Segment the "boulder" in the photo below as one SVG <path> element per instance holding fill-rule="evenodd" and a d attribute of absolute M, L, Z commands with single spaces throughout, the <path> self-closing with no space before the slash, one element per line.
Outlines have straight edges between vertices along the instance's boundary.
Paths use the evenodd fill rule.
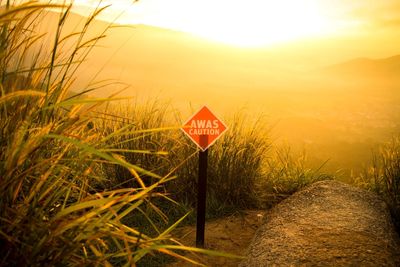
<path fill-rule="evenodd" d="M 400 266 L 400 246 L 399 237 L 394 227 L 386 204 L 374 193 L 336 181 L 322 181 L 313 184 L 294 194 L 270 210 L 265 217 L 265 221 L 256 233 L 250 245 L 247 258 L 239 266 L 243 267 L 284 266 Z"/>

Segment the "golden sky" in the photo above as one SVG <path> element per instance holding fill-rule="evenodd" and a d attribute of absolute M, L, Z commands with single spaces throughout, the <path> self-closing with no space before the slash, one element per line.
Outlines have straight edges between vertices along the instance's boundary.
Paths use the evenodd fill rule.
<path fill-rule="evenodd" d="M 385 31 L 393 31 L 400 26 L 400 1 L 396 0 L 283 0 L 276 1 L 260 0 L 235 1 L 237 0 L 143 0 L 135 3 L 131 0 L 103 0 L 102 5 L 112 5 L 103 15 L 101 19 L 110 20 L 117 18 L 117 22 L 127 24 L 144 24 L 188 32 L 212 40 L 239 46 L 260 46 L 267 45 L 312 37 L 318 37 L 375 33 Z M 84 14 L 88 9 L 98 4 L 98 0 L 75 0 L 76 11 Z"/>

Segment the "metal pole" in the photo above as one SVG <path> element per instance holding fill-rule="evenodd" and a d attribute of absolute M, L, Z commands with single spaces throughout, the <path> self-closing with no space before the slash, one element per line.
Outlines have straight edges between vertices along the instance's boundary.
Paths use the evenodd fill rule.
<path fill-rule="evenodd" d="M 197 219 L 196 240 L 196 247 L 204 248 L 205 223 L 206 201 L 207 177 L 208 153 L 208 148 L 207 150 L 199 152 L 199 158 L 198 181 L 198 185 L 197 208 Z M 200 140 L 207 142 L 208 136 L 206 135 L 204 136 L 199 137 L 206 140 Z"/>

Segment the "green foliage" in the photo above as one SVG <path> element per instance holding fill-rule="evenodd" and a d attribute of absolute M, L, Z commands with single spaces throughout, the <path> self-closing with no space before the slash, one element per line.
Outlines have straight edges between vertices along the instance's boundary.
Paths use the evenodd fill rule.
<path fill-rule="evenodd" d="M 90 25 L 102 9 L 96 9 L 77 32 L 65 33 L 63 29 L 71 8 L 30 2 L 20 5 L 8 6 L 0 12 L 0 224 L 0 248 L 3 256 L 0 265 L 21 266 L 60 265 L 133 265 L 151 255 L 163 254 L 188 260 L 176 251 L 207 252 L 182 246 L 171 237 L 170 232 L 178 224 L 171 222 L 171 218 L 181 218 L 195 203 L 197 188 L 197 149 L 180 130 L 181 120 L 167 105 L 154 101 L 139 105 L 113 105 L 108 102 L 119 99 L 114 97 L 95 99 L 84 95 L 91 88 L 82 88 L 82 93 L 74 94 L 69 91 L 78 68 L 91 50 L 106 35 L 92 36 Z M 318 172 L 306 168 L 303 162 L 283 153 L 271 157 L 268 129 L 261 118 L 254 121 L 242 111 L 226 121 L 230 128 L 209 152 L 208 216 L 217 216 L 238 209 L 260 207 L 273 203 L 283 195 L 287 195 L 312 182 L 327 177 Z M 61 10 L 55 32 L 47 34 L 36 31 L 41 18 L 47 13 L 46 8 L 57 8 Z M 49 36 L 53 39 L 50 49 L 46 50 L 42 42 Z"/>
<path fill-rule="evenodd" d="M 47 52 L 40 44 L 45 35 L 36 31 L 39 20 L 46 13 L 45 9 L 57 7 L 31 2 L 3 9 L 0 14 L 1 41 L 0 66 L 0 247 L 2 254 L 0 265 L 13 266 L 72 265 L 76 266 L 121 264 L 132 266 L 146 255 L 156 252 L 183 258 L 173 251 L 183 248 L 171 238 L 170 233 L 175 224 L 165 230 L 158 229 L 151 235 L 126 222 L 128 217 L 135 213 L 141 221 L 146 221 L 151 225 L 149 213 L 154 213 L 165 219 L 165 214 L 153 203 L 154 199 L 170 200 L 158 189 L 172 177 L 159 175 L 125 159 L 118 149 L 106 141 L 133 133 L 136 129 L 125 128 L 105 133 L 95 127 L 97 111 L 102 103 L 116 100 L 112 98 L 102 99 L 85 98 L 69 93 L 69 87 L 73 82 L 75 72 L 90 50 L 102 37 L 86 37 L 92 20 L 101 10 L 94 10 L 80 31 L 64 34 L 62 30 L 71 8 L 62 8 L 52 48 Z M 109 181 L 102 171 L 110 166 L 117 166 L 128 171 L 140 186 L 130 186 L 113 190 L 101 187 Z M 73 43 L 72 50 L 61 49 L 67 40 Z M 151 177 L 151 183 L 143 183 L 142 177 Z"/>
<path fill-rule="evenodd" d="M 161 174 L 163 176 L 171 176 L 170 168 L 172 165 L 168 160 L 168 156 L 174 145 L 173 135 L 178 131 L 179 127 L 168 127 L 168 105 L 156 101 L 150 102 L 140 105 L 131 101 L 127 101 L 118 105 L 109 105 L 106 110 L 98 113 L 97 120 L 94 122 L 101 135 L 106 137 L 101 141 L 104 143 L 103 151 L 118 152 L 126 161 L 132 162 L 144 169 Z M 106 188 L 116 187 L 115 188 L 130 186 L 141 186 L 129 170 L 118 165 L 114 165 L 104 169 L 105 174 L 112 178 Z M 155 178 L 150 175 L 145 175 L 141 181 L 145 184 L 151 184 Z"/>
<path fill-rule="evenodd" d="M 372 190 L 381 195 L 388 205 L 391 211 L 396 227 L 400 230 L 400 137 L 395 137 L 388 143 L 380 148 L 379 151 L 374 153 L 372 166 L 365 170 L 365 171 L 356 181 L 356 183 L 371 190 Z"/>
<path fill-rule="evenodd" d="M 265 178 L 258 184 L 260 199 L 266 207 L 270 207 L 304 187 L 317 181 L 333 179 L 333 175 L 322 172 L 323 165 L 316 169 L 308 167 L 306 154 L 296 155 L 287 147 L 276 148 L 271 157 L 266 160 Z"/>
<path fill-rule="evenodd" d="M 318 169 L 308 168 L 305 154 L 296 157 L 289 149 L 281 149 L 272 150 L 272 145 L 269 136 L 269 129 L 264 119 L 260 116 L 256 119 L 247 115 L 242 111 L 229 118 L 224 119 L 229 129 L 209 150 L 208 165 L 207 211 L 208 217 L 219 216 L 243 209 L 270 207 L 303 187 L 316 181 L 333 178 L 333 176 L 321 172 L 322 166 Z M 178 212 L 166 203 L 159 203 L 171 217 L 181 216 L 183 211 L 195 208 L 196 204 L 198 169 L 198 149 L 178 128 L 182 123 L 179 116 L 174 116 L 175 112 L 167 105 L 161 105 L 157 101 L 145 103 L 143 106 L 131 103 L 121 107 L 109 107 L 109 112 L 113 113 L 114 119 L 104 119 L 99 120 L 105 133 L 116 131 L 125 127 L 131 129 L 126 136 L 118 136 L 107 141 L 119 148 L 122 155 L 130 162 L 137 162 L 143 169 L 154 170 L 164 175 L 173 175 L 178 177 L 167 183 L 162 190 L 184 207 Z M 111 186 L 137 185 L 137 181 L 133 179 L 126 170 L 116 165 L 105 171 L 114 178 Z M 140 124 L 130 123 L 136 120 L 145 122 L 145 128 Z M 134 148 L 139 148 L 144 154 L 132 153 Z M 151 177 L 145 177 L 144 183 L 151 183 Z M 170 128 L 166 125 L 177 125 Z M 160 157 L 153 157 L 156 153 Z"/>
<path fill-rule="evenodd" d="M 157 101 L 148 102 L 141 106 L 130 103 L 120 107 L 110 106 L 108 112 L 113 114 L 114 118 L 106 120 L 102 117 L 99 121 L 103 133 L 117 132 L 121 129 L 129 129 L 124 136 L 118 135 L 108 139 L 107 143 L 116 147 L 126 160 L 130 162 L 135 162 L 144 169 L 151 170 L 166 176 L 173 175 L 179 177 L 165 184 L 164 190 L 185 207 L 194 207 L 197 193 L 198 161 L 198 149 L 180 130 L 181 121 L 167 105 L 161 105 Z M 270 144 L 267 127 L 260 118 L 254 121 L 242 112 L 237 114 L 226 122 L 233 131 L 229 130 L 209 149 L 208 170 L 208 190 L 207 203 L 209 215 L 214 216 L 232 210 L 256 207 L 258 203 L 258 199 L 255 185 L 263 176 L 263 163 L 266 159 Z M 126 170 L 116 165 L 104 170 L 110 177 L 114 177 L 110 186 L 138 185 L 136 180 Z M 143 182 L 151 184 L 152 177 L 144 177 Z M 175 207 L 168 212 L 173 214 Z M 172 127 L 166 125 L 177 125 Z"/>
<path fill-rule="evenodd" d="M 258 197 L 255 186 L 259 180 L 263 178 L 263 163 L 267 157 L 270 146 L 270 141 L 268 137 L 268 129 L 262 119 L 254 120 L 248 116 L 243 112 L 239 112 L 231 118 L 227 118 L 225 122 L 228 126 L 228 130 L 209 150 L 208 167 L 207 209 L 210 217 L 223 214 L 233 210 L 237 210 L 245 208 L 253 208 L 257 206 Z M 177 194 L 178 198 L 185 203 L 190 203 L 193 207 L 197 190 L 197 181 L 198 157 L 194 146 L 182 133 L 180 139 L 183 140 L 180 148 L 176 150 L 175 154 L 172 158 L 179 163 L 184 162 L 184 165 L 175 172 L 179 178 L 167 185 L 169 191 Z"/>

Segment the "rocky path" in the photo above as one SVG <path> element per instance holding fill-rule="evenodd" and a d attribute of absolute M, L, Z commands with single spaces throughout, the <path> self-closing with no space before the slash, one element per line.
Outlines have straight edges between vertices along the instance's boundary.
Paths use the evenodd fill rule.
<path fill-rule="evenodd" d="M 207 221 L 205 235 L 205 248 L 212 250 L 224 252 L 240 256 L 244 256 L 256 231 L 262 224 L 265 211 L 257 210 L 247 210 L 224 218 L 220 218 L 212 221 Z M 194 255 L 189 254 L 190 257 L 207 266 L 212 266 L 235 267 L 241 262 L 241 259 L 220 257 L 214 257 L 200 254 Z M 184 245 L 195 246 L 195 238 L 196 226 L 186 226 L 176 230 L 174 235 L 179 237 L 179 239 Z M 167 265 L 167 267 L 190 267 L 199 266 L 183 261 L 179 261 Z"/>
<path fill-rule="evenodd" d="M 388 210 L 384 202 L 374 194 L 336 181 L 322 181 L 308 187 L 288 198 L 268 212 L 265 216 L 265 221 L 256 233 L 249 248 L 247 260 L 243 261 L 240 266 L 245 267 L 280 266 L 400 266 L 400 245 L 399 238 L 392 224 Z"/>

